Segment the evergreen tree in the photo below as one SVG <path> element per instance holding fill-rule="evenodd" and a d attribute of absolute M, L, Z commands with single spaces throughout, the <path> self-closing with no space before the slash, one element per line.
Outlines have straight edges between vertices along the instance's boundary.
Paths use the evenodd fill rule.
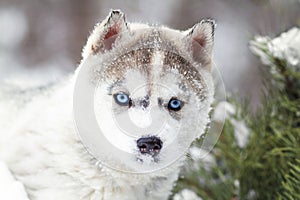
<path fill-rule="evenodd" d="M 300 200 L 300 194 L 300 73 L 300 29 L 293 28 L 274 39 L 267 37 L 256 37 L 250 43 L 250 48 L 253 53 L 260 58 L 263 64 L 261 72 L 264 78 L 264 87 L 262 91 L 262 104 L 254 114 L 246 103 L 240 103 L 232 98 L 226 102 L 220 102 L 228 112 L 222 133 L 215 147 L 206 158 L 199 160 L 195 159 L 192 152 L 187 166 L 183 171 L 174 189 L 175 199 L 179 197 L 180 191 L 187 189 L 191 194 L 195 193 L 203 199 L 258 199 L 269 200 L 279 199 Z M 198 150 L 201 154 L 201 140 L 195 142 L 192 151 Z"/>

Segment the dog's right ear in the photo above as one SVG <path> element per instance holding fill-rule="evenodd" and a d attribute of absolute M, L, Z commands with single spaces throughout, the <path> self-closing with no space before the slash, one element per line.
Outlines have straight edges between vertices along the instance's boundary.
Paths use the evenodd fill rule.
<path fill-rule="evenodd" d="M 82 54 L 83 59 L 87 58 L 90 55 L 94 55 L 111 49 L 116 40 L 120 35 L 119 34 L 123 32 L 127 32 L 128 31 L 128 27 L 126 22 L 124 13 L 123 13 L 119 10 L 111 10 L 111 11 L 104 21 L 103 20 L 100 24 L 96 24 L 94 29 L 92 33 L 88 39 L 87 43 L 84 48 Z"/>

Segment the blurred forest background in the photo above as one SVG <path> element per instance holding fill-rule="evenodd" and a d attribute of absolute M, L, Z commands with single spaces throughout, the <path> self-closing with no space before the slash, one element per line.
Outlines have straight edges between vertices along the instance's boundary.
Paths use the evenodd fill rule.
<path fill-rule="evenodd" d="M 91 0 L 87 1 L 77 0 L 0 0 L 0 78 L 23 76 L 24 72 L 30 73 L 31 77 L 27 85 L 57 81 L 74 70 L 79 64 L 81 57 L 81 50 L 93 26 L 107 15 L 112 8 L 120 9 L 126 14 L 128 22 L 149 22 L 155 24 L 163 24 L 170 27 L 183 30 L 189 28 L 202 19 L 209 17 L 217 20 L 217 28 L 215 38 L 215 49 L 214 54 L 215 62 L 222 74 L 227 92 L 238 93 L 240 97 L 251 98 L 252 105 L 258 105 L 260 89 L 262 85 L 259 68 L 260 62 L 249 52 L 248 43 L 256 34 L 274 36 L 300 23 L 300 0 L 229 0 L 225 1 L 219 0 L 166 0 L 162 1 L 154 0 Z"/>
<path fill-rule="evenodd" d="M 220 71 L 228 94 L 236 94 L 233 98 L 228 97 L 228 102 L 221 102 L 228 113 L 222 133 L 213 150 L 202 160 L 192 160 L 183 171 L 173 190 L 175 200 L 182 199 L 180 195 L 196 195 L 188 199 L 199 199 L 197 195 L 205 199 L 300 199 L 300 111 L 300 72 L 300 35 L 299 28 L 290 28 L 300 26 L 300 0 L 136 0 L 92 0 L 88 1 L 76 0 L 0 0 L 0 81 L 7 78 L 16 81 L 26 78 L 26 87 L 46 84 L 58 81 L 74 71 L 81 60 L 81 51 L 94 24 L 104 19 L 112 8 L 123 10 L 129 22 L 147 22 L 155 24 L 163 24 L 172 28 L 184 30 L 190 28 L 197 22 L 204 18 L 216 18 L 217 26 L 215 38 L 214 62 Z M 192 146 L 190 156 L 201 154 L 201 139 Z M 250 114 L 254 108 L 258 108 L 255 113 Z M 266 82 L 267 78 L 270 83 L 268 88 Z M 269 37 L 253 37 L 259 35 Z M 282 33 L 279 39 L 270 39 L 278 37 Z M 240 101 L 245 98 L 248 102 Z"/>

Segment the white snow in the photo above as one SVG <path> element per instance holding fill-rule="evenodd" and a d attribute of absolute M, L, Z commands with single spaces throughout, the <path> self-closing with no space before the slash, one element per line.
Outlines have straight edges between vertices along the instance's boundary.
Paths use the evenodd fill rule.
<path fill-rule="evenodd" d="M 215 157 L 211 154 L 209 152 L 197 147 L 191 147 L 189 150 L 190 155 L 192 159 L 196 161 L 200 161 L 203 166 L 205 170 L 209 171 L 214 164 L 215 166 L 216 162 Z M 199 167 L 197 163 L 196 167 Z"/>
<path fill-rule="evenodd" d="M 223 122 L 225 116 L 225 119 L 228 119 L 237 112 L 236 111 L 235 106 L 230 103 L 226 101 L 220 101 L 217 106 L 214 108 L 213 119 L 214 120 L 219 122 Z"/>
<path fill-rule="evenodd" d="M 244 148 L 247 144 L 248 142 L 248 138 L 250 133 L 248 128 L 243 120 L 238 120 L 234 118 L 234 116 L 236 113 L 236 109 L 234 105 L 226 101 L 220 101 L 216 107 L 215 107 L 213 115 L 213 120 L 220 122 L 224 121 L 225 119 L 229 119 L 234 128 L 234 135 L 237 143 L 240 148 Z"/>
<path fill-rule="evenodd" d="M 188 189 L 184 189 L 178 193 L 174 196 L 173 200 L 202 200 L 202 198 L 198 197 L 196 193 L 193 191 Z"/>
<path fill-rule="evenodd" d="M 300 63 L 300 29 L 295 27 L 294 27 L 287 31 L 288 32 L 283 32 L 279 37 L 272 39 L 268 37 L 257 36 L 254 40 L 250 42 L 250 48 L 253 53 L 259 56 L 262 62 L 267 65 L 272 65 L 272 63 L 269 56 L 271 56 L 277 58 L 281 60 L 286 60 L 288 64 L 288 66 L 298 66 Z M 271 55 L 268 56 L 265 52 L 261 50 L 261 48 L 267 50 Z"/>
<path fill-rule="evenodd" d="M 294 66 L 300 64 L 300 29 L 295 27 L 288 31 L 283 33 L 278 37 L 272 40 L 268 45 L 269 50 L 273 53 L 273 56 L 277 58 L 286 60 L 290 65 Z"/>
<path fill-rule="evenodd" d="M 231 119 L 231 122 L 234 127 L 234 135 L 237 143 L 240 148 L 244 148 L 247 145 L 249 136 L 249 130 L 244 121 L 240 121 L 233 119 Z"/>

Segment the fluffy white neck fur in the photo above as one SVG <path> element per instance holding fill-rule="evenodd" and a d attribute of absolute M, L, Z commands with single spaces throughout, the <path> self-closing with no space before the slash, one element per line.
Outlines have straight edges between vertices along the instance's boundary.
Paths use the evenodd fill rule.
<path fill-rule="evenodd" d="M 24 184 L 30 199 L 41 199 L 45 200 L 60 199 L 68 200 L 81 199 L 112 199 L 116 200 L 120 199 L 124 200 L 143 199 L 167 199 L 173 186 L 173 182 L 177 179 L 180 167 L 184 158 L 179 161 L 168 168 L 154 173 L 142 175 L 136 174 L 127 174 L 115 171 L 105 167 L 96 167 L 96 161 L 87 152 L 81 143 L 75 130 L 72 112 L 72 104 L 73 80 L 72 80 L 42 91 L 43 95 L 32 96 L 32 101 L 26 104 L 20 109 L 16 107 L 16 102 L 0 104 L 1 108 L 4 112 L 0 117 L 4 117 L 12 120 L 3 120 L 0 122 L 1 128 L 0 155 L 0 160 L 4 160 L 16 178 Z M 12 110 L 18 110 L 17 114 L 13 114 Z"/>

